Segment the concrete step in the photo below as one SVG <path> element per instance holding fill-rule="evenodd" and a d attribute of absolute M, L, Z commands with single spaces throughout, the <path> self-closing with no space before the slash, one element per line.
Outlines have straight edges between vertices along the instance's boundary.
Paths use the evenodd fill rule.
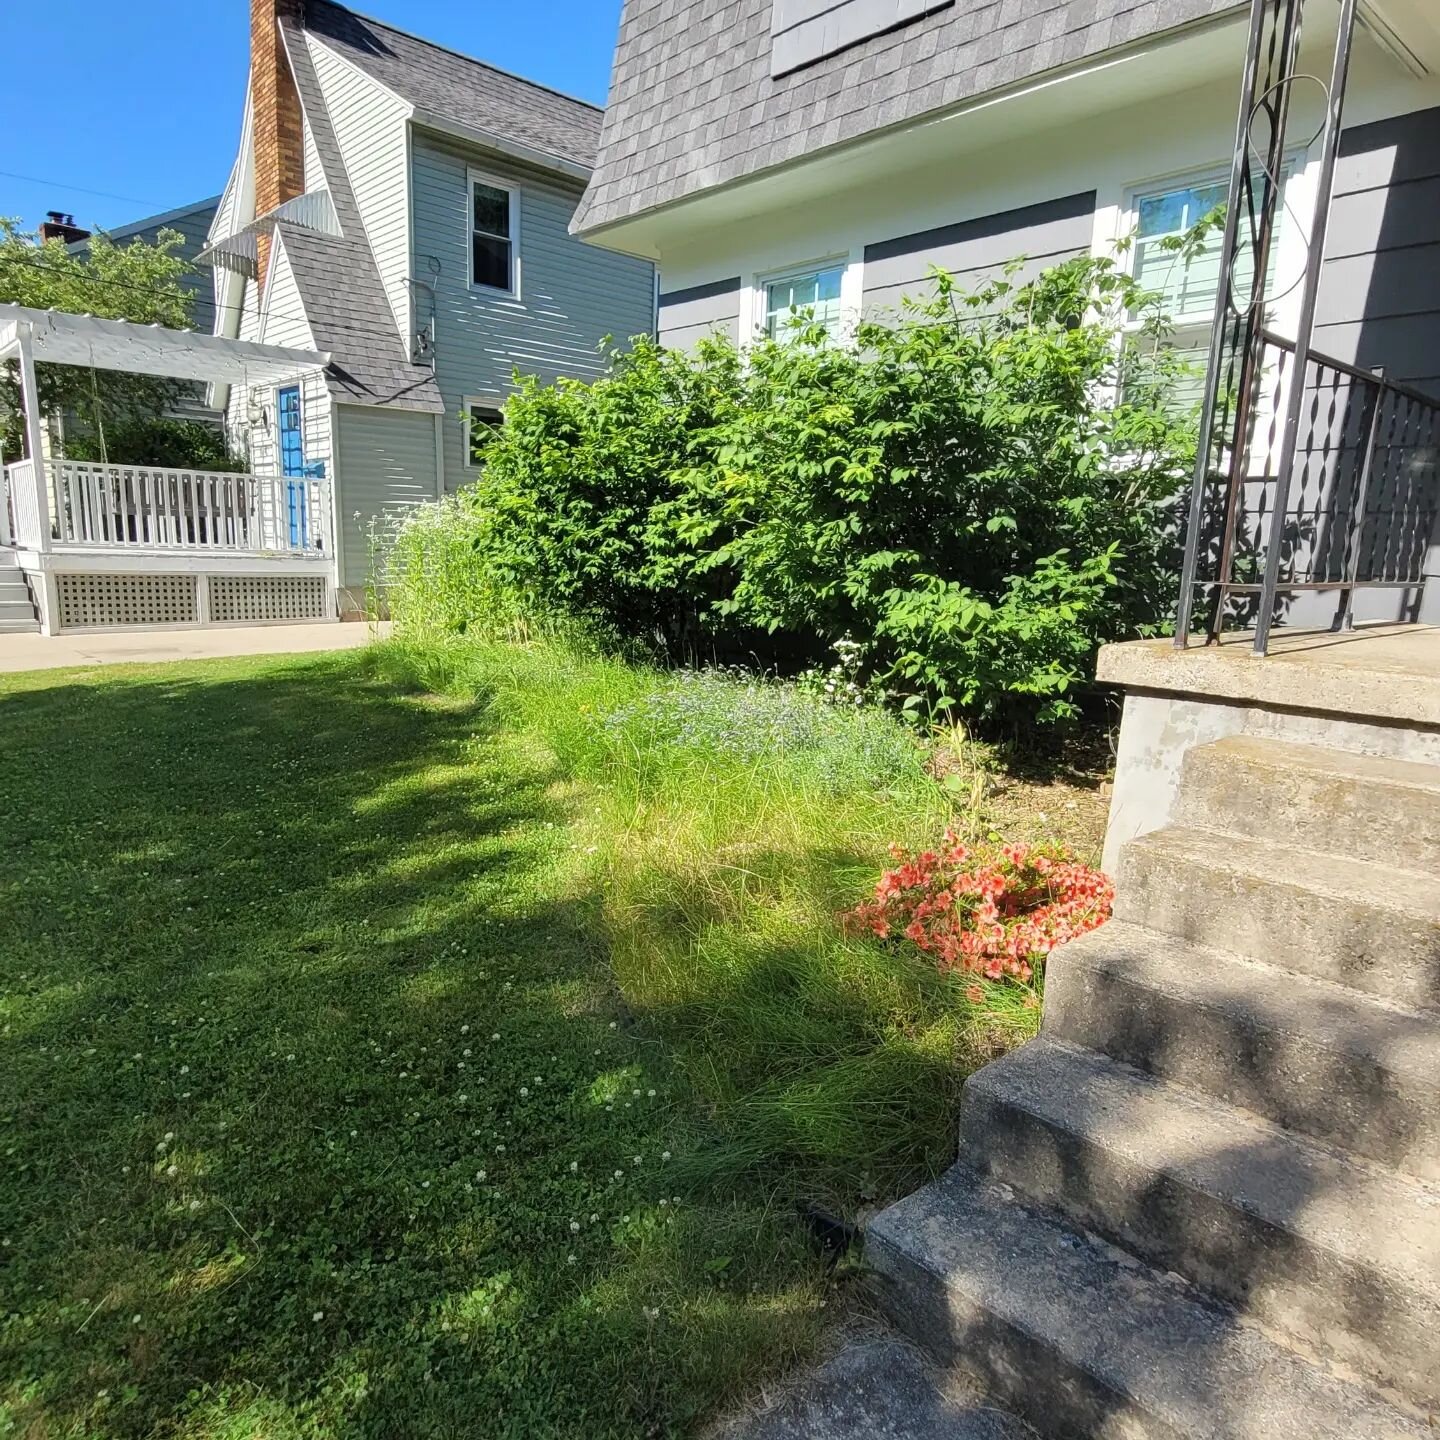
<path fill-rule="evenodd" d="M 1173 1277 L 1165 1277 L 1125 1254 L 957 1165 L 945 1177 L 878 1215 L 868 1227 L 866 1252 L 882 1304 L 892 1320 L 943 1362 L 976 1378 L 989 1395 L 1028 1420 L 1047 1440 L 1434 1440 L 1434 1429 L 1369 1391 L 1311 1363 Z"/>
<path fill-rule="evenodd" d="M 1440 874 L 1440 766 L 1364 755 L 1250 736 L 1236 736 L 1190 749 L 1185 756 L 1176 821 L 1264 840 L 1282 834 L 1307 847 L 1375 863 Z"/>
<path fill-rule="evenodd" d="M 39 633 L 40 629 L 38 622 L 32 619 L 28 621 L 20 620 L 0 620 L 0 634 L 23 633 Z"/>
<path fill-rule="evenodd" d="M 0 620 L 35 619 L 34 607 L 27 591 L 18 597 L 9 595 L 0 590 Z"/>
<path fill-rule="evenodd" d="M 1194 943 L 1262 960 L 1277 967 L 1331 980 L 1404 1005 L 1433 1008 L 1440 1000 L 1440 886 L 1432 876 L 1249 838 L 1184 827 L 1168 827 L 1132 840 L 1122 850 L 1117 883 L 1116 918 Z"/>
<path fill-rule="evenodd" d="M 1108 1059 L 1041 1039 L 980 1070 L 967 1084 L 962 1108 L 961 1155 L 974 1169 L 1128 1249 L 1155 1266 L 1178 1273 L 1265 1325 L 1406 1395 L 1416 1403 L 1440 1406 L 1440 1190 L 1343 1156 L 1241 1112 Z"/>
<path fill-rule="evenodd" d="M 1436 1077 L 1440 1075 L 1440 1012 L 1400 1008 L 1339 985 L 1200 947 L 1114 919 L 1054 953 L 1046 972 L 1044 1033 L 1046 1037 L 1105 1054 L 1427 1181 L 1440 1182 L 1440 1107 L 1435 1100 Z"/>
<path fill-rule="evenodd" d="M 811 1371 L 784 1381 L 778 1394 L 707 1431 L 704 1440 L 908 1440 L 1034 1440 L 1034 1431 L 1014 1416 L 993 1405 L 952 1372 L 939 1372 L 921 1352 L 889 1331 L 853 1338 L 836 1354 Z"/>

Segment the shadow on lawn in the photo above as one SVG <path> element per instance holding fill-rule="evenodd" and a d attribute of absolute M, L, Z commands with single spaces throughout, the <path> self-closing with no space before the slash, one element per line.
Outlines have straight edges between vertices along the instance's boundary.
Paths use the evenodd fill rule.
<path fill-rule="evenodd" d="M 557 879 L 565 805 L 546 762 L 497 754 L 481 709 L 411 697 L 369 681 L 349 656 L 103 676 L 94 684 L 21 678 L 0 688 L 0 729 L 9 766 L 0 808 L 8 855 L 0 892 L 6 939 L 0 959 L 0 1129 L 12 1168 L 0 1182 L 0 1413 L 24 1433 L 187 1434 L 354 1434 L 547 1433 L 527 1409 L 568 1377 L 534 1377 L 466 1332 L 447 1338 L 433 1323 L 440 1306 L 496 1272 L 494 1222 L 460 1199 L 478 1163 L 506 1143 L 517 1171 L 538 1141 L 468 1096 L 488 1066 L 483 976 L 512 975 L 526 1002 L 506 1012 L 528 1055 L 549 1053 L 561 1075 L 581 1052 L 575 1017 L 598 1016 L 608 1002 L 591 897 Z M 497 1402 L 514 1410 L 487 1429 L 462 1424 L 463 1413 Z M 537 1134 L 553 1137 L 562 1097 L 536 1099 Z M 526 1267 L 512 1255 L 503 1288 L 524 1309 Z M 538 1232 L 553 1224 L 541 1197 L 519 1223 Z M 458 1039 L 473 1020 L 476 1045 Z"/>

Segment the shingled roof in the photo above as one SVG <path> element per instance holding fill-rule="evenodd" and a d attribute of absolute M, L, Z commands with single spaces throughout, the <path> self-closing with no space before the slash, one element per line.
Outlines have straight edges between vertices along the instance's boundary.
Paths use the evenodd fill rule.
<path fill-rule="evenodd" d="M 961 0 L 778 78 L 771 73 L 772 0 L 625 0 L 599 157 L 572 229 L 582 234 L 840 144 L 947 109 L 1149 36 L 1235 10 L 1244 0 Z"/>
<path fill-rule="evenodd" d="M 598 147 L 602 109 L 358 14 L 328 0 L 306 0 L 305 28 L 417 109 L 513 141 L 587 169 L 593 166 Z"/>

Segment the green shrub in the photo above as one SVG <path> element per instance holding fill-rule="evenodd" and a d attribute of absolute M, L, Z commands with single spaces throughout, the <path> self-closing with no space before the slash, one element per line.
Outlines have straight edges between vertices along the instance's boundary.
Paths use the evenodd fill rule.
<path fill-rule="evenodd" d="M 431 537 L 435 552 L 457 557 L 442 624 L 460 630 L 486 614 L 570 615 L 609 635 L 681 659 L 742 660 L 785 671 L 826 662 L 842 646 L 860 685 L 889 691 L 909 704 L 992 722 L 1065 717 L 1102 641 L 1144 633 L 1162 616 L 1172 589 L 1175 502 L 1193 457 L 1194 425 L 1173 403 L 1184 368 L 1161 343 L 1164 325 L 1132 282 L 1108 262 L 1084 258 L 1058 265 L 1025 286 L 998 279 L 963 297 L 942 273 L 934 298 L 860 325 L 852 343 L 838 343 L 801 319 L 786 335 L 738 350 L 727 339 L 709 338 L 683 354 L 638 339 L 596 383 L 523 381 L 484 450 L 483 475 L 454 508 L 454 538 Z M 1130 315 L 1149 317 L 1137 333 L 1124 326 Z"/>

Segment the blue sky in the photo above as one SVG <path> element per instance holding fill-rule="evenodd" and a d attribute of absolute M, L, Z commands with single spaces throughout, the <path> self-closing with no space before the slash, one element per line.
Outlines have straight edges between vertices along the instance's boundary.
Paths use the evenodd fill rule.
<path fill-rule="evenodd" d="M 113 226 L 217 193 L 223 186 L 234 154 L 242 111 L 248 48 L 248 0 L 147 0 L 131 5 L 114 0 L 0 0 L 0 55 L 6 57 L 4 84 L 0 84 L 0 173 L 0 215 L 18 216 L 32 229 L 49 209 L 69 210 L 83 226 Z M 559 89 L 603 104 L 621 0 L 363 0 L 351 8 Z"/>

